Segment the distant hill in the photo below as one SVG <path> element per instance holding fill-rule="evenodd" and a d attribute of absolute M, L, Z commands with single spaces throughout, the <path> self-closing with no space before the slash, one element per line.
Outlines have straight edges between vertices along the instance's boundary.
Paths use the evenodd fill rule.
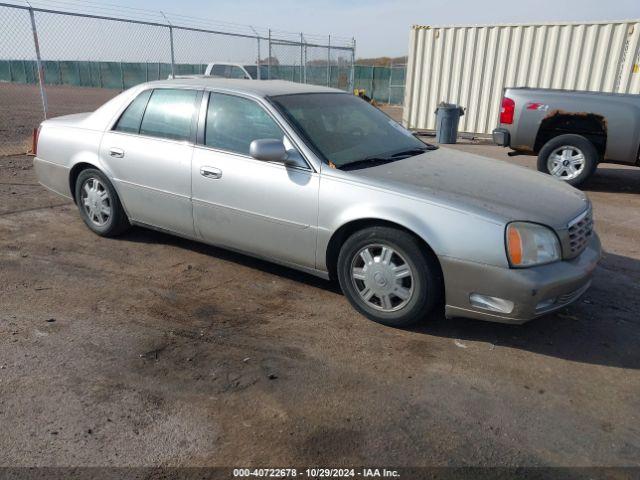
<path fill-rule="evenodd" d="M 366 58 L 362 58 L 356 59 L 356 65 L 381 66 L 398 65 L 402 65 L 406 64 L 408 60 L 408 56 L 403 56 L 399 57 L 386 57 Z"/>

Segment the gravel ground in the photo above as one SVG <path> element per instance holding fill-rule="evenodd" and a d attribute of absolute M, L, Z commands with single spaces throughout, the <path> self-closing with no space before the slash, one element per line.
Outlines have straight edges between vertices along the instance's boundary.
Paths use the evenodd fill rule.
<path fill-rule="evenodd" d="M 28 156 L 0 157 L 0 466 L 145 466 L 351 465 L 440 466 L 640 466 L 640 169 L 603 167 L 588 190 L 606 253 L 590 290 L 577 305 L 519 327 L 461 319 L 446 320 L 438 312 L 417 328 L 402 331 L 377 325 L 355 314 L 334 284 L 237 254 L 138 228 L 116 240 L 97 237 L 83 225 L 73 205 L 38 186 Z M 454 147 L 504 160 L 504 149 L 468 143 Z M 518 157 L 511 160 L 533 167 L 533 158 Z"/>

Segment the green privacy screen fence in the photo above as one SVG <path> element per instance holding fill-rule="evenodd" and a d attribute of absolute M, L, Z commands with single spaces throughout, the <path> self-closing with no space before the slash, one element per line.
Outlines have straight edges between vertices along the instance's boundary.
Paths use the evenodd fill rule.
<path fill-rule="evenodd" d="M 126 89 L 143 82 L 168 78 L 171 73 L 171 63 L 127 62 L 110 62 L 74 61 L 43 61 L 46 84 L 115 89 Z M 405 66 L 395 66 L 387 67 L 354 65 L 354 88 L 365 90 L 367 95 L 380 103 L 402 104 L 404 95 Z M 326 86 L 328 80 L 332 87 L 348 90 L 351 67 L 333 66 L 327 76 L 327 65 L 307 66 L 304 70 L 295 65 L 271 65 L 271 78 Z M 24 60 L 0 60 L 0 82 L 9 82 L 27 84 L 37 84 L 38 78 L 36 61 Z M 176 75 L 201 74 L 205 72 L 206 64 L 175 64 Z"/>

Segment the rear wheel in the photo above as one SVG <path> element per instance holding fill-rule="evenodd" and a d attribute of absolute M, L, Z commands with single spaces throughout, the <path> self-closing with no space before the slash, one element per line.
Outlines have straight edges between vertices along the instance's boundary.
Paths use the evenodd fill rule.
<path fill-rule="evenodd" d="M 441 297 L 441 287 L 440 270 L 436 260 L 413 235 L 401 230 L 387 227 L 371 227 L 355 233 L 347 239 L 341 249 L 338 260 L 338 277 L 342 290 L 354 308 L 370 319 L 389 326 L 404 327 L 424 319 Z"/>
<path fill-rule="evenodd" d="M 539 152 L 538 161 L 538 170 L 548 174 L 573 186 L 578 186 L 584 183 L 593 173 L 597 166 L 599 155 L 593 143 L 583 136 L 574 134 L 567 134 L 555 137 L 548 141 Z"/>
<path fill-rule="evenodd" d="M 128 219 L 115 190 L 105 175 L 97 169 L 86 169 L 81 171 L 76 180 L 75 191 L 76 202 L 83 220 L 88 227 L 96 234 L 107 237 L 116 236 L 122 233 L 130 227 Z"/>

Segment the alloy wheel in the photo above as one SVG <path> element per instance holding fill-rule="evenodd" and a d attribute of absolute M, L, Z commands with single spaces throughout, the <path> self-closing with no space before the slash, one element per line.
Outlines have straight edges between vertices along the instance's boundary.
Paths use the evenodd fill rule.
<path fill-rule="evenodd" d="M 575 146 L 567 145 L 555 149 L 550 155 L 547 164 L 548 172 L 553 176 L 563 180 L 572 180 L 579 176 L 583 171 L 585 167 L 585 157 L 583 152 Z"/>
<path fill-rule="evenodd" d="M 91 222 L 97 226 L 102 227 L 108 222 L 111 215 L 111 201 L 108 191 L 98 178 L 91 177 L 84 181 L 81 190 L 81 204 Z"/>
<path fill-rule="evenodd" d="M 404 307 L 413 297 L 414 274 L 410 265 L 398 251 L 388 245 L 380 244 L 370 244 L 360 249 L 351 261 L 351 280 L 362 301 L 372 308 L 386 312 L 396 311 Z"/>

